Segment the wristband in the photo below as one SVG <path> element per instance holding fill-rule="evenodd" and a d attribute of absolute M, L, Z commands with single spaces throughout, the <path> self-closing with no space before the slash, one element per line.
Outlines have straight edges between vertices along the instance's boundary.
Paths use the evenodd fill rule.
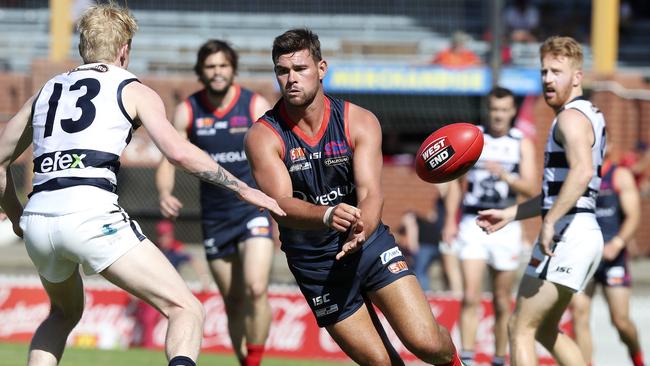
<path fill-rule="evenodd" d="M 323 222 L 326 226 L 330 227 L 331 225 L 333 213 L 333 209 L 334 210 L 336 206 L 330 206 L 326 211 L 323 217 Z"/>

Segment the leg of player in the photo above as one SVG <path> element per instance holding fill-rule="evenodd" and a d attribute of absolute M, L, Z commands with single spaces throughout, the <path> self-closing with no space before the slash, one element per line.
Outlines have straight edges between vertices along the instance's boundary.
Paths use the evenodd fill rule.
<path fill-rule="evenodd" d="M 515 311 L 511 318 L 509 325 L 509 337 L 512 366 L 520 366 L 537 365 L 537 356 L 535 348 L 535 341 L 538 341 L 551 352 L 560 365 L 586 366 L 579 348 L 569 337 L 559 331 L 559 321 L 574 292 L 566 287 L 525 275 L 523 276 L 519 289 Z"/>
<path fill-rule="evenodd" d="M 50 299 L 51 304 L 50 313 L 37 329 L 31 341 L 28 358 L 28 366 L 41 366 L 57 365 L 63 354 L 67 338 L 82 316 L 84 305 L 84 296 L 82 280 L 77 269 L 69 278 L 59 283 L 50 283 L 41 276 L 41 281 Z"/>
<path fill-rule="evenodd" d="M 193 365 L 189 361 L 196 362 L 199 352 L 203 335 L 204 313 L 202 305 L 193 295 L 180 275 L 155 245 L 146 238 L 100 273 L 107 280 L 156 307 L 169 321 L 165 344 L 165 350 L 171 365 Z"/>
<path fill-rule="evenodd" d="M 465 259 L 461 261 L 461 266 L 463 274 L 463 294 L 460 318 L 461 342 L 462 347 L 460 355 L 464 363 L 471 365 L 473 363 L 476 334 L 480 320 L 479 315 L 479 309 L 481 305 L 481 298 L 483 277 L 486 266 L 486 261 L 481 259 Z"/>
<path fill-rule="evenodd" d="M 495 352 L 492 364 L 493 366 L 500 365 L 505 365 L 505 360 L 507 352 L 508 336 L 508 322 L 511 313 L 512 295 L 512 290 L 517 271 L 504 271 L 492 270 L 493 288 L 493 304 L 495 315 L 494 335 L 495 339 Z"/>
<path fill-rule="evenodd" d="M 415 277 L 416 276 L 405 276 L 378 290 L 369 292 L 368 297 L 382 312 L 406 348 L 421 360 L 429 364 L 444 365 L 462 365 L 447 329 L 437 323 L 433 315 L 429 304 Z"/>
<path fill-rule="evenodd" d="M 214 259 L 209 262 L 209 266 L 215 281 L 223 299 L 228 321 L 228 328 L 234 352 L 241 364 L 246 356 L 245 342 L 244 338 L 245 330 L 245 312 L 241 310 L 245 307 L 245 289 L 241 259 L 238 254 L 233 254 L 227 257 Z"/>
<path fill-rule="evenodd" d="M 454 295 L 460 296 L 463 292 L 462 281 L 462 273 L 460 267 L 460 262 L 458 258 L 457 253 L 453 252 L 446 252 L 441 250 L 441 256 L 442 264 L 446 278 L 448 286 L 449 291 Z"/>
<path fill-rule="evenodd" d="M 356 363 L 360 365 L 397 366 L 403 366 L 404 364 L 398 353 L 390 343 L 371 305 L 366 301 L 366 305 L 362 306 L 350 316 L 326 328 L 328 332 L 345 353 Z M 361 338 L 359 334 L 363 335 Z"/>
<path fill-rule="evenodd" d="M 246 332 L 246 343 L 247 353 L 245 366 L 258 366 L 261 362 L 265 342 L 268 336 L 272 317 L 272 313 L 268 297 L 268 286 L 273 256 L 274 245 L 272 239 L 256 237 L 247 239 L 244 243 L 243 250 L 243 264 L 246 293 L 246 316 L 245 320 Z"/>
<path fill-rule="evenodd" d="M 618 287 L 608 286 L 604 286 L 604 293 L 608 304 L 612 323 L 616 328 L 619 334 L 620 339 L 626 346 L 634 366 L 644 365 L 643 356 L 641 349 L 637 330 L 629 314 L 629 309 L 631 292 L 629 287 L 617 286 Z"/>
<path fill-rule="evenodd" d="M 592 300 L 596 285 L 595 281 L 591 281 L 591 283 L 585 288 L 584 292 L 579 292 L 574 294 L 570 304 L 572 312 L 575 340 L 581 350 L 584 359 L 587 364 L 591 364 L 592 360 L 593 348 L 592 338 L 590 326 L 591 308 Z"/>

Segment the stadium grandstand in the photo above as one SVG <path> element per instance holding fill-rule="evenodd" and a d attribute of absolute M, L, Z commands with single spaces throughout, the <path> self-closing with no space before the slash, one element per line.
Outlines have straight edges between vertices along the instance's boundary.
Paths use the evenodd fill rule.
<path fill-rule="evenodd" d="M 586 94 L 607 116 L 609 138 L 616 142 L 616 159 L 632 156 L 643 163 L 650 141 L 650 3 L 644 0 L 615 0 L 617 16 L 598 16 L 595 8 L 610 0 L 530 0 L 539 13 L 539 22 L 526 42 L 515 39 L 502 14 L 514 1 L 505 0 L 277 0 L 206 1 L 202 0 L 118 0 L 129 5 L 140 27 L 134 38 L 129 70 L 163 97 L 169 119 L 176 105 L 200 87 L 193 69 L 198 47 L 209 38 L 229 41 L 240 55 L 237 81 L 275 103 L 279 97 L 270 54 L 273 38 L 290 28 L 309 27 L 319 35 L 324 57 L 330 64 L 324 90 L 373 111 L 382 123 L 384 160 L 383 180 L 385 199 L 383 221 L 396 230 L 405 210 L 426 211 L 433 196 L 429 185 L 416 178 L 412 159 L 421 141 L 433 130 L 452 122 L 484 123 L 486 119 L 486 94 L 493 85 L 505 85 L 513 90 L 521 110 L 516 122 L 535 142 L 538 167 L 542 165 L 544 144 L 553 114 L 540 95 L 539 42 L 554 34 L 570 35 L 580 41 L 585 49 Z M 47 79 L 80 63 L 73 20 L 92 0 L 0 0 L 0 128 Z M 279 357 L 344 359 L 334 342 L 320 340 L 320 346 L 305 346 L 289 338 L 299 333 L 306 339 L 324 337 L 314 325 L 302 297 L 298 296 L 281 251 L 277 247 L 273 273 L 276 312 L 269 344 L 272 354 Z M 124 155 L 118 181 L 130 190 L 120 189 L 121 204 L 150 236 L 161 214 L 153 176 L 161 155 L 143 131 L 136 132 Z M 23 311 L 47 301 L 39 291 L 36 273 L 19 240 L 13 241 L 0 231 L 0 356 L 3 342 L 25 342 L 33 330 L 26 326 L 3 331 L 3 320 L 18 313 L 15 306 L 26 295 Z M 642 224 L 629 248 L 634 279 L 632 314 L 640 330 L 644 349 L 650 353 L 650 315 L 645 310 L 650 304 L 650 225 L 643 225 L 650 216 L 650 163 L 639 167 L 638 177 L 642 185 Z M 202 259 L 198 183 L 187 174 L 177 174 L 175 191 L 185 206 L 177 224 L 177 237 Z M 449 47 L 453 34 L 460 31 L 467 35 L 466 47 L 481 59 L 480 65 L 453 70 L 431 62 L 437 53 Z M 629 359 L 608 321 L 595 324 L 598 335 L 594 365 L 621 365 Z M 97 331 L 110 323 L 92 324 L 89 320 L 77 335 L 99 349 L 128 347 L 120 337 L 130 336 L 128 323 L 104 336 Z M 451 326 L 454 339 L 459 340 L 457 298 L 434 290 L 431 302 L 441 309 L 442 324 Z M 17 162 L 13 172 L 22 200 L 31 191 L 31 157 L 25 153 Z M 228 353 L 227 329 L 212 318 L 214 328 L 206 332 L 207 350 Z M 112 302 L 99 294 L 108 290 L 101 280 L 94 281 L 97 300 L 111 306 L 129 301 L 119 293 Z M 201 294 L 212 307 L 207 314 L 225 320 L 216 295 Z M 534 242 L 540 222 L 532 218 L 524 223 L 526 241 Z M 491 335 L 480 340 L 479 359 L 486 361 L 492 345 Z M 598 320 L 608 317 L 605 303 L 598 299 L 594 312 Z M 480 326 L 491 327 L 492 309 L 488 309 Z M 613 37 L 597 37 L 606 25 Z M 542 353 L 542 364 L 553 365 L 548 354 Z M 183 273 L 193 285 L 197 279 L 190 273 Z M 442 276 L 437 264 L 430 276 Z M 57 16 L 70 20 L 62 26 Z M 1 225 L 0 230 L 11 230 L 11 226 Z M 303 334 L 291 327 L 308 329 Z M 108 321 L 123 322 L 119 317 Z"/>

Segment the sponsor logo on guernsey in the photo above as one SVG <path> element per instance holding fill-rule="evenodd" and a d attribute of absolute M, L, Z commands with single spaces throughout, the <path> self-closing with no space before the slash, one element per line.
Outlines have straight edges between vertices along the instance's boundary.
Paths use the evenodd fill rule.
<path fill-rule="evenodd" d="M 391 273 L 396 274 L 408 270 L 408 266 L 406 262 L 402 260 L 391 263 L 391 264 L 388 265 L 388 269 Z"/>
<path fill-rule="evenodd" d="M 296 198 L 309 202 L 320 205 L 329 206 L 338 203 L 339 199 L 350 194 L 354 191 L 354 185 L 350 184 L 351 185 L 337 187 L 329 192 L 325 194 L 316 196 L 299 191 L 294 191 L 293 194 Z"/>
<path fill-rule="evenodd" d="M 324 147 L 325 155 L 325 156 L 340 155 L 341 155 L 348 152 L 348 146 L 346 142 L 344 141 L 333 141 L 326 143 Z"/>
<path fill-rule="evenodd" d="M 332 157 L 324 159 L 324 164 L 329 167 L 339 165 L 345 164 L 349 162 L 350 158 L 349 156 L 342 156 L 338 157 Z"/>
<path fill-rule="evenodd" d="M 299 148 L 292 148 L 289 153 L 290 158 L 292 162 L 300 161 L 306 159 L 304 151 L 302 147 L 297 147 Z"/>
<path fill-rule="evenodd" d="M 399 256 L 402 256 L 402 253 L 398 247 L 394 247 L 381 253 L 380 257 L 383 265 L 387 263 L 391 260 Z"/>
<path fill-rule="evenodd" d="M 229 163 L 245 161 L 247 160 L 246 156 L 245 151 L 234 151 L 218 153 L 210 153 L 211 158 L 219 163 Z"/>
<path fill-rule="evenodd" d="M 56 152 L 44 154 L 39 156 L 37 165 L 35 163 L 34 171 L 37 173 L 46 173 L 70 169 L 82 169 L 86 167 L 83 160 L 87 155 L 86 153 L 66 151 L 56 151 Z"/>
<path fill-rule="evenodd" d="M 244 133 L 248 131 L 249 127 L 249 121 L 247 117 L 245 116 L 234 116 L 229 119 L 229 133 L 233 134 L 240 133 Z"/>
<path fill-rule="evenodd" d="M 311 163 L 312 162 L 300 162 L 295 164 L 293 164 L 289 169 L 289 173 L 293 172 L 307 170 L 312 168 Z"/>
<path fill-rule="evenodd" d="M 445 136 L 431 142 L 423 151 L 421 155 L 423 160 L 425 161 L 425 166 L 430 170 L 434 170 L 445 164 L 445 163 L 451 159 L 455 153 L 454 149 L 450 144 L 448 138 Z"/>

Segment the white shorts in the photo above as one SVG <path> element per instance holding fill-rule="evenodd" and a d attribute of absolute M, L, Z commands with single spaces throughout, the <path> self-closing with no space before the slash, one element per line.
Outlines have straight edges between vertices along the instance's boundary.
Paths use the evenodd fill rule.
<path fill-rule="evenodd" d="M 582 291 L 595 272 L 601 259 L 603 248 L 603 238 L 602 233 L 594 215 L 587 213 L 579 213 L 561 218 L 555 225 L 555 233 L 558 240 L 552 249 L 555 256 L 551 257 L 544 255 L 541 251 L 539 245 L 535 245 L 532 255 L 525 272 L 527 276 L 535 277 L 568 287 L 576 291 Z"/>
<path fill-rule="evenodd" d="M 88 275 L 99 273 L 139 243 L 146 238 L 136 222 L 130 219 L 124 210 L 116 204 L 111 205 L 101 204 L 96 208 L 63 215 L 48 215 L 36 213 L 25 212 L 21 218 L 20 225 L 24 232 L 24 237 L 28 254 L 35 265 L 40 275 L 49 282 L 56 283 L 66 280 L 77 269 L 79 264 L 83 265 L 84 273 Z"/>
<path fill-rule="evenodd" d="M 476 223 L 476 215 L 463 215 L 462 219 L 459 226 L 458 243 L 459 256 L 460 260 L 477 259 L 485 260 L 489 266 L 498 271 L 515 271 L 519 266 L 520 257 L 522 252 L 522 233 L 521 224 L 517 222 L 510 223 L 501 229 L 491 234 L 486 234 Z"/>

